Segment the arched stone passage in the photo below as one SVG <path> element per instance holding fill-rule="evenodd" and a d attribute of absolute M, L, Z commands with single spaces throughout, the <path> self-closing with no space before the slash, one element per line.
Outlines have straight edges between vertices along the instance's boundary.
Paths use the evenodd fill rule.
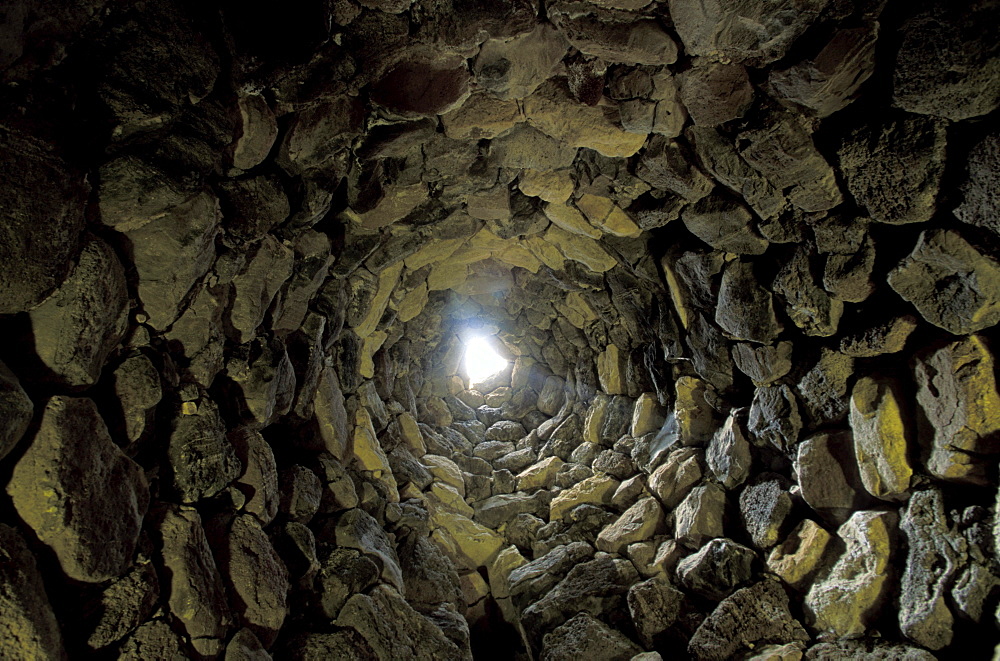
<path fill-rule="evenodd" d="M 998 643 L 997 480 L 1000 404 L 994 359 L 1000 310 L 997 206 L 999 67 L 997 2 L 802 0 L 724 2 L 673 0 L 307 0 L 275 12 L 226 2 L 82 0 L 71 7 L 12 0 L 0 32 L 0 477 L 0 647 L 9 658 L 127 658 L 726 659 L 988 656 Z M 465 340 L 476 331 L 494 338 L 511 365 L 476 385 L 464 373 Z"/>

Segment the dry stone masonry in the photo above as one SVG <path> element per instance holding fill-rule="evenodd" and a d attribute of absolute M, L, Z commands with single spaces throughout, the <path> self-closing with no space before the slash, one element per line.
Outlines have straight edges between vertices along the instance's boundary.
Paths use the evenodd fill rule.
<path fill-rule="evenodd" d="M 989 659 L 1000 653 L 1000 401 L 995 354 L 1000 341 L 1000 4 L 992 0 L 308 0 L 260 9 L 230 0 L 81 0 L 71 3 L 9 0 L 0 12 L 0 657 L 4 659 L 605 660 Z M 476 383 L 464 369 L 465 343 L 478 336 L 499 350 L 508 367 Z"/>

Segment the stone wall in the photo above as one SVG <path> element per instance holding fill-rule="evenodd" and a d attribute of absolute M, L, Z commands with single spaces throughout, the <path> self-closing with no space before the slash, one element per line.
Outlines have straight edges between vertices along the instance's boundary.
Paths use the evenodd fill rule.
<path fill-rule="evenodd" d="M 84 0 L 70 5 L 13 0 L 0 23 L 0 338 L 0 645 L 4 658 L 447 659 L 922 659 L 991 656 L 1000 639 L 997 491 L 1000 408 L 994 360 L 999 315 L 1000 7 L 994 2 L 818 0 L 528 2 L 524 0 L 311 0 L 260 13 L 234 2 Z M 465 338 L 491 336 L 512 363 L 473 390 L 462 369 Z"/>

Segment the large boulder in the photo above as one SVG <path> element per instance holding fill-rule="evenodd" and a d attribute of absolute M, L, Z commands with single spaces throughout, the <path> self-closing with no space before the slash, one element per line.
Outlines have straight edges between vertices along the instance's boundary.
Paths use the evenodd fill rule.
<path fill-rule="evenodd" d="M 29 525 L 41 542 L 53 551 L 63 571 L 72 579 L 88 582 L 100 582 L 122 574 L 131 564 L 149 499 L 148 485 L 141 467 L 122 453 L 112 440 L 94 402 L 90 399 L 55 396 L 45 402 L 39 427 L 26 451 L 16 464 L 6 488 L 20 517 Z"/>

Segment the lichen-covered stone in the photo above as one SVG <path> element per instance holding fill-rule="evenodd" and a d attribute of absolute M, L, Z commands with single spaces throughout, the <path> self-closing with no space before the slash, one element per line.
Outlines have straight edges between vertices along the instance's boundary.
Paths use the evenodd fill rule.
<path fill-rule="evenodd" d="M 885 597 L 896 533 L 897 515 L 893 512 L 858 511 L 838 529 L 838 535 L 847 546 L 826 577 L 812 585 L 805 599 L 806 612 L 810 625 L 819 631 L 832 633 L 840 637 L 859 636 L 879 613 Z"/>
<path fill-rule="evenodd" d="M 949 526 L 945 516 L 943 496 L 938 489 L 917 491 L 910 499 L 900 521 L 900 527 L 907 540 L 906 571 L 902 573 L 899 617 L 900 629 L 907 638 L 929 649 L 939 650 L 951 644 L 954 634 L 954 618 L 946 601 L 947 588 L 958 568 L 958 560 L 965 547 L 964 540 Z"/>
<path fill-rule="evenodd" d="M 979 251 L 957 233 L 950 230 L 930 230 L 922 233 L 912 253 L 888 274 L 888 283 L 901 297 L 910 302 L 927 321 L 957 335 L 974 333 L 1000 322 L 1000 265 L 990 256 Z"/>
<path fill-rule="evenodd" d="M 915 379 L 917 383 L 917 401 L 923 414 L 922 435 L 931 437 L 923 452 L 925 464 L 929 472 L 940 479 L 986 485 L 991 479 L 981 457 L 995 453 L 1000 449 L 990 439 L 1000 431 L 1000 399 L 994 374 L 994 359 L 981 336 L 973 335 L 918 356 L 914 363 Z"/>
<path fill-rule="evenodd" d="M 855 453 L 862 482 L 866 490 L 874 497 L 891 500 L 905 500 L 913 472 L 908 459 L 910 430 L 901 408 L 901 397 L 895 382 L 865 376 L 856 382 L 852 391 L 849 418 L 853 433 Z"/>
<path fill-rule="evenodd" d="M 99 582 L 121 575 L 131 564 L 149 499 L 148 486 L 142 469 L 120 451 L 112 441 L 94 402 L 90 399 L 55 396 L 46 401 L 38 429 L 27 448 L 14 467 L 6 489 L 18 514 L 34 532 L 40 541 L 52 550 L 64 573 L 73 579 L 86 582 Z"/>
<path fill-rule="evenodd" d="M 630 507 L 611 525 L 602 530 L 596 539 L 596 545 L 599 550 L 621 554 L 629 544 L 651 538 L 664 527 L 663 510 L 655 498 L 648 497 L 640 500 Z"/>
<path fill-rule="evenodd" d="M 831 535 L 823 528 L 810 519 L 805 519 L 787 536 L 783 542 L 772 549 L 766 560 L 767 569 L 777 575 L 787 584 L 798 589 L 803 589 L 816 572 L 820 569 L 831 540 Z"/>
<path fill-rule="evenodd" d="M 692 548 L 699 547 L 710 539 L 723 537 L 723 518 L 725 506 L 725 490 L 711 482 L 693 489 L 675 510 L 675 539 L 680 543 Z"/>

